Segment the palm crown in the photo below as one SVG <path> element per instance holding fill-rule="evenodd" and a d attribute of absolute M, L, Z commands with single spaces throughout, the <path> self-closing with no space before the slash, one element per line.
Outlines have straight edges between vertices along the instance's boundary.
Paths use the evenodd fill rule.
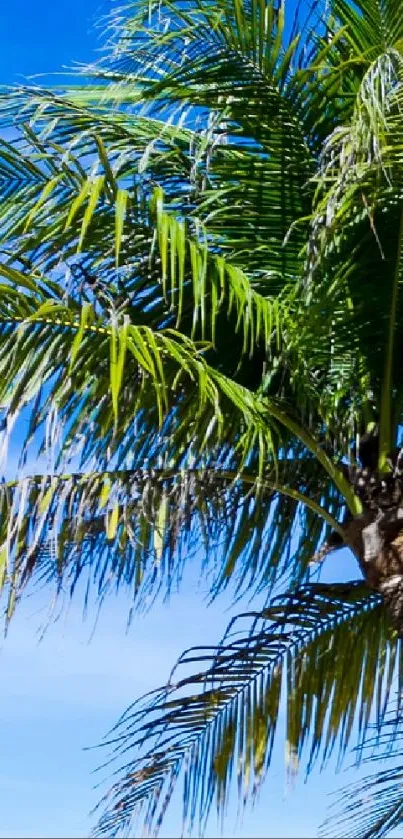
<path fill-rule="evenodd" d="M 402 159 L 403 22 L 397 0 L 335 1 L 287 21 L 284 5 L 260 0 L 233 0 L 148 3 L 136 0 L 114 15 L 104 59 L 83 71 L 84 83 L 67 89 L 22 88 L 3 92 L 0 114 L 3 128 L 14 132 L 0 144 L 1 236 L 0 357 L 3 449 L 22 410 L 30 410 L 20 464 L 32 446 L 44 449 L 52 461 L 44 473 L 1 484 L 1 572 L 8 621 L 27 581 L 41 577 L 71 591 L 84 576 L 100 597 L 113 586 L 128 585 L 140 605 L 180 580 L 184 563 L 198 552 L 211 573 L 214 595 L 234 580 L 238 591 L 266 591 L 269 605 L 251 619 L 252 631 L 226 638 L 216 650 L 184 655 L 184 664 L 204 662 L 206 667 L 158 692 L 124 718 L 117 735 L 117 748 L 136 748 L 99 829 L 107 835 L 126 830 L 143 806 L 147 823 L 158 827 L 180 769 L 185 771 L 185 800 L 189 818 L 205 817 L 215 793 L 223 807 L 235 761 L 243 795 L 256 786 L 269 765 L 281 697 L 287 698 L 287 742 L 294 762 L 308 749 L 309 763 L 349 744 L 357 713 L 361 740 L 375 711 L 379 725 L 388 705 L 400 649 L 402 623 L 400 545 L 401 458 L 396 450 L 403 410 L 401 373 Z M 363 578 L 349 584 L 324 586 L 309 582 L 310 560 L 343 543 L 355 550 Z M 400 797 L 388 796 L 380 819 L 368 811 L 368 835 L 380 835 L 399 820 Z M 375 461 L 364 457 L 365 434 L 376 426 Z M 330 530 L 334 538 L 317 554 Z"/>

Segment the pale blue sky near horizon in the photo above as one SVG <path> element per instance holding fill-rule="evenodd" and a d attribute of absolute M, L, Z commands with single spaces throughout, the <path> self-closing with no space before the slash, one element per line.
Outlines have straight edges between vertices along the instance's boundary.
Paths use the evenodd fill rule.
<path fill-rule="evenodd" d="M 103 608 L 93 637 L 94 608 L 85 624 L 82 619 L 82 603 L 74 601 L 60 620 L 50 626 L 39 644 L 39 629 L 46 619 L 49 597 L 42 591 L 31 595 L 22 604 L 0 649 L 2 746 L 0 757 L 0 838 L 87 837 L 94 822 L 88 815 L 99 794 L 93 788 L 96 779 L 90 773 L 104 758 L 96 751 L 83 751 L 84 747 L 97 744 L 133 699 L 164 682 L 183 648 L 194 644 L 218 642 L 232 613 L 245 609 L 245 602 L 229 612 L 230 594 L 221 597 L 207 610 L 205 595 L 191 572 L 180 594 L 173 596 L 169 605 L 157 604 L 147 616 L 135 617 L 129 631 L 125 632 L 129 603 L 128 594 L 109 598 Z M 0 85 L 19 82 L 31 74 L 56 72 L 75 61 L 91 61 L 99 44 L 99 32 L 93 29 L 95 18 L 109 9 L 110 0 L 13 0 L 0 8 Z M 351 773 L 335 775 L 332 763 L 321 776 L 316 771 L 305 786 L 301 776 L 293 790 L 286 787 L 281 742 L 276 751 L 270 775 L 254 808 L 246 810 L 242 822 L 237 821 L 236 803 L 231 803 L 223 835 L 238 837 L 291 839 L 315 836 L 318 826 L 327 813 L 328 793 L 345 784 Z M 180 795 L 176 797 L 162 830 L 162 837 L 176 837 L 181 831 Z M 353 573 L 354 562 L 342 551 L 324 573 L 342 578 Z M 213 815 L 207 836 L 222 835 Z"/>

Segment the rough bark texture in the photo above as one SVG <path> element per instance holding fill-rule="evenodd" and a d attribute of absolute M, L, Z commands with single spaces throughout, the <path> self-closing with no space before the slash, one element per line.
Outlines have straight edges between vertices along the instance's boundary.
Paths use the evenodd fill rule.
<path fill-rule="evenodd" d="M 368 509 L 360 516 L 353 518 L 346 527 L 346 539 L 357 557 L 365 579 L 371 588 L 381 594 L 391 619 L 394 628 L 403 636 L 403 508 L 399 506 L 391 506 L 386 509 Z"/>
<path fill-rule="evenodd" d="M 387 532 L 385 536 L 381 531 L 382 542 L 376 555 L 372 558 L 367 558 L 364 551 L 364 561 L 367 571 L 366 578 L 370 586 L 381 594 L 387 608 L 394 628 L 403 636 L 403 533 L 393 534 Z M 400 518 L 400 528 L 403 523 Z M 396 512 L 401 513 L 401 508 Z"/>
<path fill-rule="evenodd" d="M 403 448 L 393 450 L 389 459 L 390 472 L 382 475 L 377 468 L 379 447 L 377 434 L 366 434 L 362 439 L 359 451 L 360 466 L 343 466 L 346 476 L 363 504 L 363 514 L 347 519 L 344 526 L 345 541 L 351 548 L 356 556 L 367 584 L 374 590 L 381 594 L 395 630 L 403 637 Z M 334 543 L 334 547 L 341 546 Z"/>

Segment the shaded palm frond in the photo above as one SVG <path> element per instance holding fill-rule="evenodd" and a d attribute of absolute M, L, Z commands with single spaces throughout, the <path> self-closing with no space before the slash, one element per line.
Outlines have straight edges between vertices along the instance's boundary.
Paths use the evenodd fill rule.
<path fill-rule="evenodd" d="M 365 735 L 373 707 L 380 720 L 391 689 L 399 644 L 389 629 L 378 597 L 371 595 L 361 582 L 336 586 L 310 585 L 293 594 L 280 596 L 261 614 L 252 614 L 253 628 L 245 632 L 233 623 L 221 646 L 214 650 L 199 648 L 184 653 L 178 665 L 188 671 L 201 662 L 205 663 L 205 670 L 182 677 L 175 670 L 170 684 L 131 707 L 112 734 L 109 742 L 117 756 L 126 758 L 133 749 L 136 756 L 123 766 L 123 779 L 117 782 L 106 801 L 107 811 L 99 824 L 96 835 L 127 835 L 137 814 L 152 833 L 156 834 L 180 773 L 184 772 L 184 817 L 191 827 L 196 818 L 204 823 L 215 797 L 220 811 L 225 806 L 233 770 L 237 772 L 239 792 L 246 798 L 261 781 L 269 766 L 283 695 L 286 699 L 286 737 L 291 771 L 296 770 L 304 748 L 309 752 L 309 769 L 320 752 L 325 761 L 337 743 L 343 754 L 351 738 L 354 720 L 358 714 L 360 738 Z"/>
<path fill-rule="evenodd" d="M 3 326 L 1 340 L 2 388 L 0 392 L 3 404 L 13 417 L 40 392 L 42 385 L 49 385 L 44 404 L 67 414 L 71 423 L 69 437 L 71 441 L 81 428 L 80 409 L 84 411 L 83 422 L 100 423 L 101 439 L 88 434 L 89 454 L 100 458 L 108 445 L 108 458 L 116 453 L 125 433 L 137 414 L 148 408 L 150 414 L 143 417 L 144 428 L 161 429 L 166 436 L 163 420 L 170 418 L 182 433 L 193 436 L 194 448 L 198 442 L 200 455 L 209 441 L 209 447 L 226 441 L 237 452 L 241 463 L 245 463 L 258 440 L 261 450 L 256 465 L 258 476 L 264 470 L 269 452 L 275 457 L 271 435 L 283 427 L 287 446 L 291 437 L 300 441 L 319 461 L 349 503 L 352 498 L 348 483 L 312 433 L 304 427 L 297 413 L 286 400 L 270 399 L 260 392 L 254 393 L 208 364 L 204 357 L 209 348 L 208 344 L 194 341 L 175 329 L 154 330 L 132 323 L 128 314 L 114 310 L 112 299 L 109 310 L 98 313 L 94 305 L 70 299 L 65 303 L 63 287 L 53 281 L 40 280 L 3 264 L 1 270 L 7 281 L 1 288 L 0 315 Z M 193 411 L 191 426 L 185 430 L 182 410 Z M 32 422 L 44 421 L 45 411 L 38 407 Z M 242 419 L 236 430 L 231 420 L 230 412 Z M 228 408 L 228 427 L 224 427 L 222 411 Z M 186 390 L 186 379 L 194 384 Z M 198 423 L 203 436 L 198 438 Z M 177 445 L 171 437 L 172 448 Z"/>
<path fill-rule="evenodd" d="M 324 824 L 321 832 L 322 836 L 332 836 L 341 831 L 346 838 L 355 837 L 362 839 L 379 839 L 390 834 L 392 830 L 400 827 L 403 821 L 403 796 L 402 792 L 403 772 L 403 765 L 397 762 L 396 758 L 392 761 L 381 756 L 377 756 L 383 767 L 388 763 L 392 763 L 391 767 L 381 769 L 357 783 L 352 783 L 342 791 L 342 797 L 339 803 L 340 815 L 329 819 L 329 823 Z"/>
<path fill-rule="evenodd" d="M 349 123 L 332 134 L 324 146 L 322 157 L 323 167 L 317 177 L 317 190 L 311 237 L 308 242 L 308 259 L 307 298 L 313 325 L 316 317 L 320 331 L 327 320 L 328 338 L 332 347 L 334 376 L 330 382 L 328 414 L 334 413 L 344 394 L 359 392 L 365 381 L 369 400 L 371 393 L 381 415 L 381 464 L 384 469 L 386 454 L 391 448 L 401 412 L 401 402 L 398 358 L 402 341 L 401 329 L 401 258 L 402 182 L 398 161 L 400 143 L 397 132 L 401 130 L 401 112 L 399 104 L 403 79 L 403 63 L 399 51 L 391 49 L 376 57 L 364 73 L 354 99 L 354 109 Z M 309 355 L 311 369 L 323 369 L 323 351 L 319 341 Z M 335 391 L 338 374 L 343 384 Z"/>
<path fill-rule="evenodd" d="M 1 511 L 0 539 L 2 562 L 2 586 L 8 593 L 7 620 L 28 581 L 42 579 L 55 582 L 59 590 L 69 590 L 72 596 L 79 580 L 86 577 L 100 599 L 113 587 L 129 586 L 137 606 L 152 601 L 160 589 L 168 593 L 180 582 L 186 557 L 197 552 L 210 579 L 212 593 L 217 594 L 234 576 L 239 590 L 254 586 L 260 590 L 270 589 L 283 576 L 297 580 L 306 575 L 310 561 L 326 524 L 337 529 L 339 510 L 339 498 L 324 471 L 320 474 L 316 460 L 302 456 L 278 459 L 259 481 L 254 473 L 230 471 L 231 457 L 227 457 L 227 465 L 199 468 L 182 466 L 84 474 L 34 476 L 0 485 Z"/>
<path fill-rule="evenodd" d="M 352 783 L 338 793 L 339 797 L 331 807 L 337 811 L 330 815 L 321 827 L 321 836 L 329 836 L 342 831 L 346 837 L 361 837 L 367 839 L 379 839 L 400 827 L 403 821 L 403 799 L 402 790 L 403 768 L 401 761 L 402 727 L 401 684 L 400 679 L 396 687 L 398 691 L 397 700 L 391 701 L 389 710 L 378 726 L 369 731 L 357 755 L 357 761 L 366 764 L 375 762 L 380 767 L 359 781 Z"/>

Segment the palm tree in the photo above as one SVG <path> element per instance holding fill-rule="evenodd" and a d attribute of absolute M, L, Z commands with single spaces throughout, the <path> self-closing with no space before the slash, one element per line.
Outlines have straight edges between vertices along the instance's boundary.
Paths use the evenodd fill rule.
<path fill-rule="evenodd" d="M 241 797 L 254 792 L 269 767 L 281 701 L 287 706 L 286 738 L 291 768 L 307 753 L 308 769 L 338 748 L 343 755 L 357 730 L 361 746 L 374 718 L 380 730 L 388 712 L 398 720 L 403 621 L 401 429 L 403 385 L 399 362 L 403 340 L 402 311 L 403 198 L 402 187 L 403 21 L 398 0 L 329 0 L 286 19 L 284 3 L 271 0 L 133 0 L 111 20 L 104 59 L 80 71 L 79 85 L 49 90 L 31 86 L 4 91 L 1 98 L 0 392 L 3 453 L 16 423 L 25 428 L 20 467 L 32 451 L 47 455 L 43 472 L 1 483 L 0 571 L 8 623 L 27 583 L 41 580 L 73 595 L 79 580 L 102 599 L 112 587 L 129 586 L 136 609 L 180 582 L 184 565 L 201 557 L 215 597 L 232 581 L 237 594 L 266 592 L 266 609 L 242 617 L 249 629 L 232 625 L 218 648 L 187 652 L 179 664 L 186 672 L 127 712 L 112 740 L 117 754 L 133 749 L 98 827 L 102 835 L 125 833 L 139 813 L 150 829 L 158 829 L 180 772 L 185 776 L 185 816 L 203 823 L 215 796 L 223 811 L 235 763 Z M 311 566 L 342 545 L 351 548 L 357 560 L 357 579 L 341 584 L 313 583 Z M 380 836 L 400 821 L 399 775 L 394 774 L 380 808 L 376 795 L 367 815 L 365 836 Z M 396 732 L 396 725 L 385 729 L 384 748 Z"/>

